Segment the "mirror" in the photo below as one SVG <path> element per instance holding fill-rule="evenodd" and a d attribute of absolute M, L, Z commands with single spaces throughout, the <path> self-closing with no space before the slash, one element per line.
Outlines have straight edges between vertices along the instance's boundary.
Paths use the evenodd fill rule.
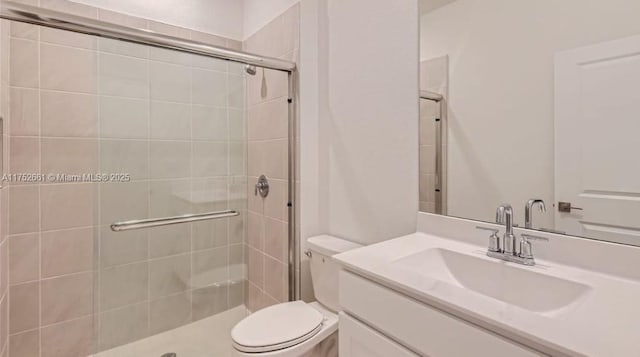
<path fill-rule="evenodd" d="M 496 208 L 504 202 L 513 206 L 517 226 L 640 246 L 640 60 L 640 1 L 621 0 L 421 0 L 420 29 L 420 211 L 490 222 L 495 222 Z M 524 217 L 528 201 L 530 220 Z"/>

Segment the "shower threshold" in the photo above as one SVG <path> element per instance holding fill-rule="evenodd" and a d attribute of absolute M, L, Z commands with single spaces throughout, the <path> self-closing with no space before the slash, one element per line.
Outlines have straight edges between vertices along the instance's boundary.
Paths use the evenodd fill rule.
<path fill-rule="evenodd" d="M 159 357 L 172 352 L 179 357 L 231 357 L 232 347 L 230 332 L 234 325 L 247 315 L 247 309 L 242 305 L 196 322 L 121 346 L 95 354 L 93 357 Z"/>

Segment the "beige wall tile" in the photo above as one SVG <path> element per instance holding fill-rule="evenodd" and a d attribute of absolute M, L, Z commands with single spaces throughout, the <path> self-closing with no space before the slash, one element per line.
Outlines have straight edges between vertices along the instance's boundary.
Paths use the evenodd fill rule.
<path fill-rule="evenodd" d="M 232 281 L 241 281 L 245 279 L 247 274 L 246 269 L 246 263 L 244 253 L 244 244 L 236 244 L 228 246 L 229 266 L 229 279 Z"/>
<path fill-rule="evenodd" d="M 42 280 L 41 284 L 42 294 L 41 302 L 42 307 L 41 324 L 47 325 L 89 315 L 93 312 L 93 272 L 82 273 Z"/>
<path fill-rule="evenodd" d="M 148 62 L 142 59 L 105 53 L 100 53 L 99 80 L 100 78 L 100 94 L 113 96 L 133 98 L 149 98 L 149 92 Z"/>
<path fill-rule="evenodd" d="M 53 29 L 54 28 L 40 27 L 40 40 L 43 42 L 86 49 L 96 49 L 97 45 L 97 40 L 95 36 L 86 35 L 69 31 Z"/>
<path fill-rule="evenodd" d="M 40 291 L 39 282 L 31 282 L 23 284 L 11 286 L 9 290 L 10 297 L 9 310 L 9 330 L 11 334 L 33 329 L 39 327 L 40 307 L 39 299 Z"/>
<path fill-rule="evenodd" d="M 191 187 L 189 179 L 178 179 L 174 180 L 150 181 L 150 217 L 161 217 L 181 215 L 192 211 L 191 202 Z"/>
<path fill-rule="evenodd" d="M 185 324 L 191 322 L 191 299 L 189 293 L 182 293 L 173 296 L 165 297 L 151 301 L 150 306 L 150 332 L 153 334 L 169 330 Z"/>
<path fill-rule="evenodd" d="M 39 84 L 39 67 L 38 60 L 39 52 L 38 43 L 33 41 L 18 39 L 11 39 L 10 44 L 11 51 L 10 52 L 10 84 L 14 86 L 34 88 L 37 88 Z"/>
<path fill-rule="evenodd" d="M 419 164 L 421 174 L 435 174 L 435 146 L 429 146 L 425 145 L 420 147 Z"/>
<path fill-rule="evenodd" d="M 98 220 L 97 215 L 98 210 L 97 191 L 96 185 L 89 183 L 84 183 L 80 184 L 67 184 L 45 185 L 41 186 L 41 206 L 42 230 L 50 230 L 80 227 L 87 227 L 97 225 Z"/>
<path fill-rule="evenodd" d="M 251 247 L 262 251 L 264 246 L 264 240 L 265 234 L 264 229 L 264 217 L 260 214 L 249 212 L 247 222 L 247 244 Z"/>
<path fill-rule="evenodd" d="M 40 357 L 40 329 L 30 331 L 10 336 L 9 341 L 9 347 L 12 356 L 23 357 Z"/>
<path fill-rule="evenodd" d="M 157 32 L 161 34 L 188 39 L 189 39 L 191 35 L 191 31 L 185 28 L 175 26 L 167 24 L 160 22 L 149 20 L 148 23 L 148 28 L 152 31 Z"/>
<path fill-rule="evenodd" d="M 71 137 L 81 136 L 86 137 L 96 137 L 98 134 L 98 99 L 93 95 L 47 91 L 41 91 L 41 126 L 42 136 Z"/>
<path fill-rule="evenodd" d="M 40 0 L 40 6 L 44 8 L 63 12 L 75 15 L 96 19 L 98 11 L 97 8 L 90 6 L 66 0 Z"/>
<path fill-rule="evenodd" d="M 39 28 L 37 25 L 25 24 L 27 23 L 11 22 L 10 25 L 10 33 L 11 37 L 13 37 L 34 40 L 39 40 Z M 32 4 L 37 6 L 37 0 Z"/>
<path fill-rule="evenodd" d="M 149 190 L 148 182 L 118 182 L 104 183 L 100 184 L 101 199 L 100 204 L 100 221 L 102 225 L 109 225 L 115 222 L 140 219 L 144 219 L 149 217 L 149 202 L 148 198 Z"/>
<path fill-rule="evenodd" d="M 187 104 L 156 101 L 151 101 L 150 137 L 153 139 L 165 139 L 188 140 L 191 138 L 191 106 Z"/>
<path fill-rule="evenodd" d="M 222 284 L 229 280 L 229 271 L 228 266 L 229 262 L 228 255 L 227 247 L 225 247 L 194 252 L 192 256 L 193 261 L 192 266 L 192 274 L 197 287 L 209 286 L 216 284 Z"/>
<path fill-rule="evenodd" d="M 182 225 L 165 226 L 163 227 L 153 228 L 149 230 L 149 257 L 153 259 L 163 257 L 189 252 L 191 247 L 191 227 L 187 224 L 180 224 Z"/>
<path fill-rule="evenodd" d="M 262 287 L 264 280 L 264 255 L 259 251 L 253 248 L 248 248 L 247 252 L 248 256 L 247 262 L 248 266 L 248 277 L 249 281 L 257 286 Z"/>
<path fill-rule="evenodd" d="M 175 256 L 149 261 L 149 292 L 151 298 L 157 298 L 185 291 L 189 288 L 191 277 L 191 261 L 189 254 Z"/>
<path fill-rule="evenodd" d="M 49 326 L 42 328 L 41 333 L 42 357 L 84 357 L 93 354 L 93 339 L 94 325 L 93 317 L 91 316 Z"/>
<path fill-rule="evenodd" d="M 192 307 L 193 319 L 194 321 L 202 319 L 222 312 L 229 307 L 228 300 L 228 287 L 226 286 L 219 287 L 219 286 L 208 287 L 194 290 L 192 294 Z"/>
<path fill-rule="evenodd" d="M 225 107 L 227 103 L 228 89 L 226 74 L 220 72 L 203 70 L 197 69 L 193 69 L 193 82 L 192 87 L 193 99 L 193 103 L 196 104 L 221 107 Z"/>
<path fill-rule="evenodd" d="M 130 174 L 131 180 L 141 180 L 149 178 L 148 152 L 148 142 L 140 140 L 100 140 L 100 162 L 101 168 L 100 172 L 105 173 L 125 173 Z"/>
<path fill-rule="evenodd" d="M 275 299 L 279 302 L 285 302 L 287 299 L 287 284 L 286 286 L 287 279 L 286 272 L 287 270 L 284 264 L 270 257 L 266 256 L 265 259 L 265 268 L 264 286 L 265 292 Z"/>
<path fill-rule="evenodd" d="M 141 58 L 145 59 L 149 57 L 149 46 L 119 40 L 104 38 L 98 38 L 98 50 L 102 52 L 133 57 Z"/>
<path fill-rule="evenodd" d="M 148 324 L 149 314 L 149 304 L 146 302 L 139 304 L 131 305 L 118 309 L 108 311 L 100 314 L 100 349 L 103 350 L 122 345 L 147 337 L 149 334 Z"/>
<path fill-rule="evenodd" d="M 100 282 L 100 308 L 102 312 L 111 309 L 142 302 L 148 299 L 148 262 L 142 262 L 104 269 L 101 273 Z"/>
<path fill-rule="evenodd" d="M 185 66 L 191 66 L 193 54 L 181 52 L 160 48 L 154 47 L 149 47 L 149 58 L 154 61 L 164 62 L 182 65 Z"/>
<path fill-rule="evenodd" d="M 9 236 L 9 280 L 11 284 L 16 284 L 24 282 L 38 280 L 40 277 L 40 261 L 39 257 L 40 243 L 39 233 L 13 236 Z"/>
<path fill-rule="evenodd" d="M 98 19 L 108 22 L 120 24 L 125 26 L 137 28 L 142 29 L 148 28 L 148 21 L 145 19 L 103 9 L 98 9 Z"/>
<path fill-rule="evenodd" d="M 270 193 L 264 200 L 264 210 L 265 216 L 278 220 L 285 221 L 287 220 L 287 185 L 286 181 L 274 180 L 270 180 Z"/>
<path fill-rule="evenodd" d="M 227 219 L 219 220 L 197 222 L 192 225 L 192 250 L 198 250 L 207 249 L 226 245 L 228 241 L 228 228 Z"/>
<path fill-rule="evenodd" d="M 102 227 L 100 231 L 100 263 L 102 267 L 108 267 L 142 261 L 147 259 L 148 255 L 148 230 L 138 230 L 119 232 L 114 232 L 108 227 Z"/>
<path fill-rule="evenodd" d="M 197 105 L 199 106 L 192 106 L 192 136 L 193 140 L 224 141 L 229 137 L 229 132 L 227 120 L 227 108 L 219 108 Z"/>
<path fill-rule="evenodd" d="M 18 88 L 10 88 L 10 120 L 9 124 L 10 128 L 10 135 L 23 136 L 34 136 L 39 135 L 40 125 L 40 102 L 39 91 L 34 89 Z"/>
<path fill-rule="evenodd" d="M 100 117 L 101 137 L 106 138 L 136 138 L 143 139 L 148 138 L 149 122 L 150 111 L 148 101 L 145 100 L 100 96 Z"/>
<path fill-rule="evenodd" d="M 264 249 L 265 253 L 282 262 L 286 262 L 288 245 L 287 238 L 288 233 L 287 228 L 288 228 L 285 222 L 268 218 L 264 218 L 265 226 L 265 238 Z"/>
<path fill-rule="evenodd" d="M 210 142 L 192 142 L 192 152 L 193 158 L 192 175 L 195 177 L 204 177 L 223 176 L 228 174 L 228 146 L 226 143 Z"/>
<path fill-rule="evenodd" d="M 93 228 L 82 228 L 78 229 L 46 232 L 42 232 L 41 242 L 42 277 L 44 278 L 87 271 L 91 271 L 94 267 L 94 242 L 97 241 L 97 229 Z"/>
<path fill-rule="evenodd" d="M 43 138 L 41 141 L 41 169 L 43 173 L 77 175 L 96 173 L 99 167 L 98 162 L 99 143 L 97 139 L 56 138 Z"/>
<path fill-rule="evenodd" d="M 40 227 L 39 215 L 38 211 L 39 203 L 39 187 L 34 185 L 26 186 L 13 186 L 9 187 L 9 233 L 13 234 L 24 233 L 37 232 Z"/>
<path fill-rule="evenodd" d="M 247 127 L 246 120 L 246 110 L 230 109 L 228 111 L 228 123 L 229 139 L 242 141 L 246 139 L 247 137 L 246 131 Z"/>
<path fill-rule="evenodd" d="M 245 79 L 244 75 L 227 74 L 227 105 L 231 108 L 241 109 L 246 106 L 245 89 Z"/>
<path fill-rule="evenodd" d="M 189 177 L 191 170 L 191 146 L 190 142 L 184 141 L 150 141 L 149 145 L 150 155 L 150 176 L 157 179 L 172 178 Z"/>
<path fill-rule="evenodd" d="M 191 99 L 191 71 L 188 67 L 159 62 L 150 62 L 150 88 L 151 98 L 155 100 L 180 102 L 185 103 L 189 103 Z"/>
<path fill-rule="evenodd" d="M 49 89 L 74 92 L 89 93 L 96 93 L 97 56 L 95 52 L 79 49 L 54 45 L 42 44 L 40 48 L 40 67 L 41 71 L 40 76 L 40 87 L 43 89 Z"/>
<path fill-rule="evenodd" d="M 40 139 L 36 137 L 10 137 L 10 150 L 9 173 L 16 174 L 27 174 L 40 173 Z"/>
<path fill-rule="evenodd" d="M 266 141 L 261 145 L 263 153 L 263 173 L 269 178 L 286 180 L 288 176 L 288 140 L 275 140 L 273 141 Z"/>

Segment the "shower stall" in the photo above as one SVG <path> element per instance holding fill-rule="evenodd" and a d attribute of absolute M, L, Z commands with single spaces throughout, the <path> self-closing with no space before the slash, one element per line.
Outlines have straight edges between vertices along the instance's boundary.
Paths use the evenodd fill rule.
<path fill-rule="evenodd" d="M 9 53 L 5 78 L 10 109 L 4 120 L 8 143 L 7 190 L 9 257 L 9 356 L 19 357 L 30 353 L 43 356 L 160 356 L 166 353 L 187 356 L 224 356 L 230 354 L 229 329 L 249 312 L 276 303 L 299 298 L 299 253 L 295 226 L 296 92 L 296 63 L 283 58 L 296 58 L 297 42 L 275 55 L 264 56 L 242 51 L 252 49 L 251 38 L 245 43 L 62 1 L 46 8 L 2 1 L 0 15 L 4 20 L 2 38 Z M 296 8 L 284 17 L 297 17 Z M 292 22 L 285 18 L 277 26 Z"/>

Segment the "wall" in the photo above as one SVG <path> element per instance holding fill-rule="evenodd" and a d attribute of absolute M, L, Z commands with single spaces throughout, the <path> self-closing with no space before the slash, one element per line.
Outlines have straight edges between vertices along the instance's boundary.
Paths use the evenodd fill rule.
<path fill-rule="evenodd" d="M 421 22 L 421 60 L 447 55 L 450 57 L 449 144 L 449 214 L 492 221 L 496 207 L 504 201 L 511 202 L 515 208 L 519 223 L 523 223 L 523 206 L 528 199 L 536 196 L 553 203 L 553 54 L 559 51 L 640 33 L 640 25 L 636 16 L 640 11 L 640 2 L 621 0 L 512 1 L 506 0 L 459 0 L 422 16 Z M 542 225 L 552 225 L 552 214 L 547 214 L 546 219 L 536 218 Z"/>
<path fill-rule="evenodd" d="M 152 4 L 147 0 L 72 0 L 76 2 L 139 17 L 151 19 L 173 25 L 209 33 L 238 40 L 242 40 L 244 36 L 243 28 L 244 6 L 243 0 L 154 0 Z"/>
<path fill-rule="evenodd" d="M 243 0 L 244 4 L 244 9 L 243 28 L 244 38 L 248 39 L 259 30 L 263 29 L 266 25 L 279 16 L 294 5 L 300 2 L 300 0 Z"/>
<path fill-rule="evenodd" d="M 302 2 L 301 55 L 301 175 L 302 246 L 306 238 L 321 233 L 327 233 L 366 244 L 370 244 L 415 231 L 415 213 L 418 209 L 418 7 L 417 0 L 388 1 L 382 0 L 367 1 L 308 0 Z"/>
<path fill-rule="evenodd" d="M 272 70 L 258 69 L 256 76 L 247 76 L 248 140 L 248 230 L 247 234 L 248 292 L 246 299 L 246 307 L 253 312 L 263 307 L 288 300 L 288 218 L 287 214 L 288 180 L 288 73 Z M 299 32 L 300 10 L 297 3 L 246 40 L 243 45 L 245 51 L 292 61 L 297 61 L 299 49 Z M 270 186 L 269 195 L 264 199 L 254 193 L 254 186 L 261 174 L 267 175 Z"/>
<path fill-rule="evenodd" d="M 10 173 L 131 173 L 131 182 L 115 183 L 8 182 L 9 206 L 2 204 L 2 212 L 8 212 L 9 294 L 9 344 L 11 356 L 84 356 L 198 320 L 244 303 L 244 221 L 246 205 L 246 185 L 244 75 L 241 65 L 202 57 L 33 26 L 15 23 L 11 25 L 10 88 Z M 127 24 L 223 46 L 239 48 L 241 42 L 64 1 L 42 0 L 39 5 L 102 20 Z M 231 219 L 117 233 L 110 232 L 109 226 L 113 221 L 161 217 L 228 208 L 238 209 L 243 215 Z M 0 261 L 4 262 L 5 245 L 0 244 Z"/>

